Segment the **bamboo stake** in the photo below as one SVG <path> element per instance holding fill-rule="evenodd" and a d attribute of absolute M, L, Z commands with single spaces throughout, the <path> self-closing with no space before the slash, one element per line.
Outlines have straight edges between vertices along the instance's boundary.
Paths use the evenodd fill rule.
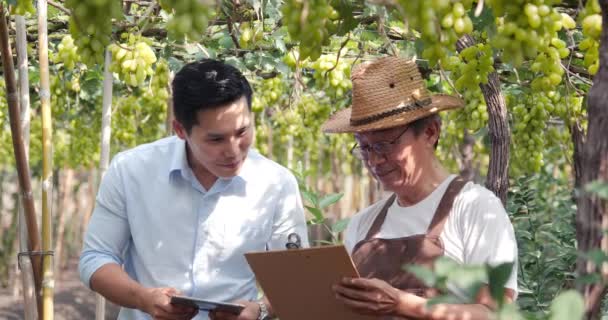
<path fill-rule="evenodd" d="M 40 81 L 40 93 L 42 124 L 42 138 L 43 166 L 42 189 L 42 247 L 44 252 L 47 253 L 53 249 L 52 244 L 52 193 L 53 189 L 52 178 L 52 124 L 50 100 L 50 91 L 48 49 L 47 8 L 47 0 L 38 0 L 38 26 Z M 53 258 L 51 254 L 43 254 L 43 274 L 42 293 L 43 309 L 42 320 L 52 320 L 54 312 L 53 298 L 54 294 Z"/>
<path fill-rule="evenodd" d="M 24 16 L 15 16 L 16 28 L 16 43 L 19 79 L 20 118 L 24 144 L 26 162 L 29 162 L 30 115 L 29 79 L 26 31 L 26 25 Z M 25 320 L 33 320 L 38 318 L 34 285 L 32 261 L 27 257 L 19 262 L 23 288 L 24 310 Z M 27 251 L 28 232 L 25 222 L 25 215 L 23 206 L 19 205 L 19 251 L 23 252 Z"/>
<path fill-rule="evenodd" d="M 102 109 L 102 122 L 101 143 L 100 166 L 100 177 L 103 177 L 109 165 L 110 145 L 111 129 L 111 122 L 112 86 L 112 73 L 110 72 L 111 54 L 109 50 L 106 50 L 105 55 L 104 75 Z M 101 295 L 97 294 L 96 297 L 96 320 L 102 320 L 105 318 L 105 300 Z"/>
<path fill-rule="evenodd" d="M 36 220 L 35 206 L 33 200 L 30 176 L 30 170 L 25 151 L 22 131 L 19 119 L 19 108 L 11 49 L 9 43 L 8 34 L 8 30 L 4 5 L 0 1 L 0 44 L 7 95 L 7 100 L 9 108 L 9 115 L 13 145 L 19 180 L 22 203 L 25 213 L 25 219 L 27 226 L 29 236 L 28 247 L 29 252 L 40 252 L 40 237 Z M 33 255 L 32 258 L 34 279 L 37 298 L 40 291 L 41 283 L 41 260 L 40 255 Z M 41 300 L 37 299 L 38 311 L 40 315 L 41 305 Z"/>

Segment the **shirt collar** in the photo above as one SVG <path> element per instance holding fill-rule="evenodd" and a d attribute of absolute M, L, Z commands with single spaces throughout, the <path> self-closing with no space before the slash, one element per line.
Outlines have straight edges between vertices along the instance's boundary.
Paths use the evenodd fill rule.
<path fill-rule="evenodd" d="M 175 137 L 176 139 L 169 168 L 169 179 L 178 174 L 181 174 L 182 178 L 189 180 L 189 178 L 194 178 L 191 169 L 188 164 L 185 140 Z M 218 178 L 217 182 L 219 182 L 220 188 L 223 189 L 231 184 L 236 182 L 245 183 L 251 169 L 251 156 L 254 156 L 255 151 L 250 149 L 246 158 L 240 171 L 236 176 L 228 178 Z"/>
<path fill-rule="evenodd" d="M 173 175 L 180 173 L 184 178 L 187 173 L 189 168 L 187 159 L 186 146 L 185 140 L 181 139 L 182 138 L 175 137 L 176 141 L 175 141 L 169 168 L 169 175 L 170 179 Z"/>

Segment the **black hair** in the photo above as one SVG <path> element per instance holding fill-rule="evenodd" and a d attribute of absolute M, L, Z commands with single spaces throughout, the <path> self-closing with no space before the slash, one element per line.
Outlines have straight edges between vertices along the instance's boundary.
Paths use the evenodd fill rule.
<path fill-rule="evenodd" d="M 232 66 L 221 61 L 210 59 L 202 59 L 202 60 L 186 64 L 176 75 L 172 83 L 173 95 L 173 107 L 175 119 L 182 124 L 188 134 L 190 133 L 193 126 L 198 124 L 197 115 L 199 111 L 217 108 L 238 100 L 244 96 L 246 99 L 249 110 L 251 110 L 252 94 L 252 90 L 249 83 L 239 70 Z"/>
<path fill-rule="evenodd" d="M 435 121 L 439 122 L 439 127 L 441 127 L 441 117 L 437 114 L 434 114 L 418 119 L 410 123 L 408 126 L 412 128 L 414 135 L 414 136 L 418 137 L 426 128 L 429 124 Z M 436 149 L 438 145 L 439 140 L 439 136 L 436 142 L 435 141 L 434 148 Z"/>

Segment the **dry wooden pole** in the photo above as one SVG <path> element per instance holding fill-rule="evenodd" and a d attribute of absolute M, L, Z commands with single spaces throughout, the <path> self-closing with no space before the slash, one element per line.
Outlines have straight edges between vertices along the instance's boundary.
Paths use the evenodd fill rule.
<path fill-rule="evenodd" d="M 600 0 L 603 24 L 600 39 L 599 57 L 600 65 L 599 69 L 593 80 L 593 85 L 588 94 L 588 126 L 586 139 L 578 145 L 581 154 L 575 155 L 580 161 L 576 177 L 582 180 L 576 183 L 581 189 L 577 202 L 578 206 L 576 218 L 576 225 L 578 249 L 583 253 L 598 249 L 608 252 L 608 239 L 606 233 L 608 226 L 608 201 L 595 194 L 586 192 L 585 188 L 589 183 L 597 181 L 608 183 L 608 136 L 606 132 L 608 125 L 608 0 Z M 582 275 L 596 272 L 601 274 L 603 279 L 602 283 L 583 284 L 579 288 L 584 295 L 586 303 L 586 319 L 599 319 L 601 315 L 601 309 L 603 298 L 606 292 L 606 283 L 608 279 L 608 272 L 605 264 L 597 266 L 589 262 L 585 255 L 579 255 L 577 263 L 577 274 Z"/>
<path fill-rule="evenodd" d="M 17 64 L 19 76 L 19 87 L 20 117 L 26 159 L 29 159 L 30 106 L 28 62 L 26 31 L 26 24 L 24 16 L 15 16 L 16 30 L 16 38 Z M 28 256 L 23 259 L 19 258 L 20 272 L 23 288 L 22 292 L 24 301 L 24 314 L 25 320 L 33 320 L 38 318 L 32 262 Z M 28 235 L 23 206 L 19 205 L 19 246 L 20 252 L 26 252 L 27 248 Z"/>
<path fill-rule="evenodd" d="M 111 121 L 112 89 L 112 73 L 110 72 L 111 54 L 109 50 L 106 49 L 105 57 L 103 91 L 102 110 L 102 121 L 100 165 L 100 177 L 103 177 L 109 165 L 111 129 Z M 97 294 L 96 297 L 96 319 L 101 320 L 105 319 L 105 300 L 101 295 Z"/>
<path fill-rule="evenodd" d="M 42 151 L 43 155 L 42 198 L 42 238 L 43 264 L 42 301 L 43 309 L 42 320 L 52 320 L 54 315 L 54 302 L 53 304 L 54 293 L 53 256 L 48 253 L 53 249 L 52 242 L 52 193 L 53 189 L 52 176 L 52 122 L 50 100 L 50 92 L 48 48 L 47 7 L 47 0 L 38 0 L 38 38 L 40 77 L 40 94 L 42 125 Z"/>
<path fill-rule="evenodd" d="M 28 247 L 29 252 L 40 253 L 40 237 L 38 230 L 30 177 L 30 170 L 26 155 L 23 139 L 22 129 L 19 119 L 20 115 L 17 89 L 16 85 L 12 55 L 8 37 L 8 33 L 7 18 L 5 13 L 5 9 L 2 2 L 0 2 L 0 47 L 7 94 L 7 98 L 13 146 L 17 168 L 22 203 L 25 213 L 25 218 L 29 236 Z M 38 295 L 41 287 L 41 259 L 40 255 L 33 254 L 32 257 L 34 280 L 35 284 L 38 309 L 40 315 L 41 307 L 41 302 Z"/>

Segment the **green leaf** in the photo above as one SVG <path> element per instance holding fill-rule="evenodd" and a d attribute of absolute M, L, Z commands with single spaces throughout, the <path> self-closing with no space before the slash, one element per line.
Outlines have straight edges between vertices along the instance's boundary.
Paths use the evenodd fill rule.
<path fill-rule="evenodd" d="M 500 304 L 501 306 L 504 299 L 504 288 L 512 272 L 513 263 L 504 263 L 494 267 L 488 266 L 488 276 L 490 291 L 492 298 Z"/>
<path fill-rule="evenodd" d="M 597 180 L 590 183 L 585 186 L 585 190 L 588 192 L 594 193 L 599 197 L 603 199 L 608 200 L 608 182 L 604 182 Z"/>
<path fill-rule="evenodd" d="M 314 219 L 313 223 L 322 223 L 324 220 L 323 214 L 321 210 L 317 208 L 308 206 L 305 206 L 305 208 L 309 210 L 314 217 Z"/>
<path fill-rule="evenodd" d="M 332 227 L 332 232 L 337 234 L 343 232 L 346 228 L 347 227 L 350 220 L 350 218 L 343 218 L 345 219 L 341 219 L 334 223 Z"/>
<path fill-rule="evenodd" d="M 335 203 L 340 200 L 343 196 L 343 194 L 342 193 L 339 193 L 335 194 L 331 194 L 324 197 L 319 201 L 319 206 L 322 210 L 323 209 Z"/>
<path fill-rule="evenodd" d="M 456 269 L 461 267 L 458 263 L 447 257 L 443 256 L 441 257 L 435 261 L 434 265 L 434 269 L 435 273 L 438 277 L 448 277 L 451 272 Z"/>
<path fill-rule="evenodd" d="M 510 304 L 505 304 L 503 305 L 497 310 L 496 315 L 498 320 L 523 320 L 525 319 L 519 311 L 516 304 L 514 303 L 508 303 Z"/>
<path fill-rule="evenodd" d="M 608 255 L 600 249 L 595 249 L 583 254 L 582 255 L 591 262 L 595 264 L 596 265 L 600 265 L 608 261 Z"/>
<path fill-rule="evenodd" d="M 569 290 L 564 292 L 563 292 L 555 298 L 551 304 L 551 320 L 569 320 L 582 319 L 585 312 L 585 308 L 584 301 L 582 297 L 577 291 L 573 290 Z"/>
<path fill-rule="evenodd" d="M 437 282 L 437 278 L 432 270 L 429 269 L 429 268 L 418 265 L 405 265 L 401 268 L 413 274 L 417 278 L 425 283 L 428 287 L 434 287 Z"/>
<path fill-rule="evenodd" d="M 314 193 L 310 191 L 306 190 L 301 190 L 302 198 L 303 196 L 304 200 L 316 207 L 319 207 L 319 203 L 318 196 Z"/>
<path fill-rule="evenodd" d="M 576 279 L 576 283 L 580 285 L 585 285 L 601 283 L 602 279 L 599 273 L 592 273 L 590 274 L 585 274 L 577 277 Z"/>

